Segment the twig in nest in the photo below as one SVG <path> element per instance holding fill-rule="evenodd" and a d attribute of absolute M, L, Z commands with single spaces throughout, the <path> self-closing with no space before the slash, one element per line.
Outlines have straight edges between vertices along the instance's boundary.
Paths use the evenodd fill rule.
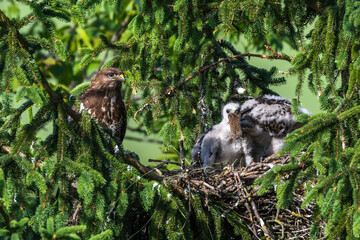
<path fill-rule="evenodd" d="M 264 221 L 261 217 L 257 209 L 256 205 L 254 201 L 247 192 L 246 189 L 247 188 L 243 188 L 243 185 L 241 180 L 238 174 L 238 172 L 234 172 L 235 181 L 238 183 L 239 188 L 240 188 L 244 189 L 245 193 L 249 200 L 254 213 L 257 219 L 258 219 L 261 226 L 261 228 L 264 233 L 269 239 L 273 239 L 270 232 L 269 231 L 266 226 Z"/>
<path fill-rule="evenodd" d="M 164 160 L 148 159 L 148 162 L 160 162 L 160 164 L 155 167 L 157 168 L 161 167 L 166 164 L 171 164 L 180 166 L 180 163 L 176 162 L 169 161 L 169 160 L 165 158 Z"/>
<path fill-rule="evenodd" d="M 254 212 L 255 215 L 259 221 L 261 226 L 261 228 L 266 236 L 270 239 L 273 239 L 269 231 L 266 226 L 264 221 L 261 217 L 258 211 L 255 203 L 251 197 L 250 199 L 250 203 Z"/>
<path fill-rule="evenodd" d="M 246 193 L 245 195 L 244 193 L 244 189 L 241 182 L 237 172 L 234 172 L 235 180 L 236 183 L 238 188 L 239 196 L 242 196 L 243 199 L 247 199 Z M 252 224 L 252 228 L 249 228 L 254 234 L 258 239 L 257 233 L 256 235 L 256 229 L 254 224 L 252 212 L 249 205 L 247 201 L 245 201 L 244 204 L 248 212 L 250 217 L 250 221 Z"/>
<path fill-rule="evenodd" d="M 185 155 L 184 150 L 183 141 L 181 138 L 179 141 L 180 155 L 181 163 L 180 165 L 182 170 L 184 171 L 185 169 Z"/>
<path fill-rule="evenodd" d="M 280 225 L 281 227 L 281 238 L 279 239 L 284 239 L 284 230 L 285 232 L 283 224 L 278 220 L 269 220 L 266 222 L 274 222 Z"/>

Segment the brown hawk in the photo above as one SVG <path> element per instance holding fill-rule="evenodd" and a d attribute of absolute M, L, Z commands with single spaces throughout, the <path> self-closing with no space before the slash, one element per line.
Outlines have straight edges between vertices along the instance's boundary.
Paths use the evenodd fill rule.
<path fill-rule="evenodd" d="M 80 110 L 86 109 L 88 113 L 98 121 L 102 126 L 107 127 L 112 130 L 113 136 L 119 137 L 120 141 L 122 142 L 124 138 L 127 124 L 126 109 L 122 98 L 121 89 L 122 84 L 125 80 L 123 72 L 117 68 L 109 67 L 98 72 L 94 77 L 89 87 L 78 99 L 81 101 Z"/>

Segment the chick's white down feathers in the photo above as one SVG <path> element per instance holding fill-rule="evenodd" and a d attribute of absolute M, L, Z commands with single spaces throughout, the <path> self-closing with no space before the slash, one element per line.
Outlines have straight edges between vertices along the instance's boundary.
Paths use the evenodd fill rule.
<path fill-rule="evenodd" d="M 241 138 L 233 139 L 231 135 L 228 119 L 229 114 L 235 113 L 240 111 L 240 104 L 232 102 L 230 102 L 223 107 L 222 116 L 222 121 L 218 124 L 214 125 L 210 130 L 201 136 L 195 145 L 192 154 L 193 159 L 199 158 L 203 166 L 205 167 L 209 166 L 218 168 L 227 165 L 239 165 L 243 158 L 243 154 L 242 147 Z"/>
<path fill-rule="evenodd" d="M 253 161 L 258 161 L 263 157 L 278 153 L 284 145 L 283 139 L 293 130 L 304 125 L 295 121 L 295 116 L 291 111 L 291 105 L 290 101 L 282 97 L 270 95 L 265 95 L 257 98 L 247 100 L 240 107 L 239 103 L 232 102 L 225 105 L 223 109 L 223 116 L 222 121 L 207 132 L 201 135 L 194 147 L 192 154 L 193 160 L 199 159 L 203 166 L 221 167 L 226 165 L 247 166 Z M 240 109 L 240 123 L 242 136 L 234 140 L 231 136 L 231 131 L 228 120 L 230 114 L 234 112 L 234 109 Z M 300 108 L 297 113 L 302 113 L 311 114 L 308 110 Z"/>

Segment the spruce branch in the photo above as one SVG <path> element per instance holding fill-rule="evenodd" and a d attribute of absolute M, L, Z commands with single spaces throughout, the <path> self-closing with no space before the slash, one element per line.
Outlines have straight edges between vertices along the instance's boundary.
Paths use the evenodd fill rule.
<path fill-rule="evenodd" d="M 213 34 L 211 34 L 210 38 L 212 43 L 220 54 L 221 54 L 222 57 L 225 58 L 227 57 L 227 55 L 221 47 L 220 45 L 221 41 L 222 38 L 218 39 L 220 40 L 218 41 L 217 42 Z M 230 80 L 230 88 L 233 88 L 233 86 L 235 82 L 234 76 L 233 75 L 229 75 Z M 231 62 L 225 62 L 225 68 L 229 69 L 233 69 L 233 66 Z M 208 35 L 205 30 L 203 30 L 205 37 Z M 223 37 L 228 33 L 226 32 Z"/>
<path fill-rule="evenodd" d="M 199 6 L 197 5 L 196 7 L 200 9 L 204 9 L 207 10 L 212 9 L 216 9 L 220 8 L 221 4 L 220 5 L 212 6 L 207 5 Z M 172 9 L 176 6 L 171 4 L 170 4 L 166 6 L 170 8 Z"/>
<path fill-rule="evenodd" d="M 0 203 L 0 213 L 3 218 L 5 222 L 6 228 L 11 231 L 10 224 L 10 219 L 8 215 L 5 210 L 4 211 L 3 205 L 4 204 Z"/>
<path fill-rule="evenodd" d="M 140 133 L 144 135 L 147 135 L 147 132 L 145 130 L 141 129 L 141 126 L 140 126 L 136 128 L 130 127 L 132 126 L 127 126 L 127 130 L 134 132 Z M 155 131 L 155 133 L 158 133 L 158 131 Z"/>
<path fill-rule="evenodd" d="M 326 8 L 328 6 L 332 3 L 332 1 L 328 1 L 312 0 L 305 0 L 305 4 L 310 8 L 315 11 L 319 14 L 323 13 L 323 12 Z"/>
<path fill-rule="evenodd" d="M 72 110 L 68 105 L 64 103 L 63 98 L 58 94 L 53 91 L 50 86 L 46 79 L 40 74 L 41 78 L 39 79 L 36 78 L 36 74 L 34 69 L 32 69 L 33 74 L 35 78 L 35 79 L 40 80 L 39 81 L 44 89 L 48 94 L 53 102 L 56 104 L 60 103 L 64 106 L 66 111 L 74 120 L 79 121 L 80 117 L 77 113 Z M 27 47 L 26 41 L 22 36 L 22 35 L 19 31 L 19 29 L 15 29 L 16 33 L 17 39 L 21 48 L 25 50 L 26 54 L 28 54 L 28 56 L 23 56 L 27 58 L 29 62 L 32 61 L 36 62 L 35 61 L 30 53 L 29 49 Z M 0 15 L 1 21 L 5 23 L 8 28 L 12 28 L 11 22 L 10 21 L 6 15 L 0 10 Z"/>
<path fill-rule="evenodd" d="M 19 28 L 19 29 L 31 21 L 36 17 L 36 15 L 32 15 L 30 16 L 29 16 L 25 19 L 19 24 L 17 24 L 17 28 Z"/>
<path fill-rule="evenodd" d="M 294 16 L 291 15 L 292 20 L 293 20 L 297 31 L 295 32 L 298 34 L 298 38 L 300 41 L 300 48 L 304 54 L 305 52 L 304 47 L 303 45 L 301 33 L 298 26 L 297 22 Z"/>
<path fill-rule="evenodd" d="M 278 75 L 284 74 L 285 75 L 290 75 L 295 73 L 298 71 L 290 71 L 286 72 L 282 71 L 280 71 L 279 70 Z"/>
<path fill-rule="evenodd" d="M 0 16 L 1 22 L 7 26 L 8 27 L 12 26 L 11 25 L 9 18 L 4 14 L 2 10 L 0 10 Z"/>
<path fill-rule="evenodd" d="M 161 181 L 165 178 L 164 177 L 156 173 L 155 170 L 147 167 L 142 164 L 132 156 L 129 154 L 125 154 L 121 152 L 120 152 L 122 160 L 123 158 L 125 162 L 126 163 L 134 167 L 145 176 L 146 176 L 151 179 L 157 181 Z"/>
<path fill-rule="evenodd" d="M 118 40 L 124 32 L 129 23 L 129 18 L 125 18 L 125 19 L 121 24 L 119 28 L 114 34 L 111 39 L 111 43 L 112 43 Z M 96 72 L 100 71 L 106 60 L 110 49 L 107 49 L 107 50 L 100 64 L 99 65 L 98 69 L 88 77 L 86 78 L 89 79 L 90 79 L 92 75 Z"/>
<path fill-rule="evenodd" d="M 269 51 L 273 53 L 274 55 L 275 56 L 276 56 L 281 59 L 288 59 L 290 61 L 293 59 L 291 58 L 286 57 L 272 49 L 271 46 L 265 45 L 264 45 L 267 51 Z"/>
<path fill-rule="evenodd" d="M 50 97 L 51 101 L 55 104 L 61 104 L 64 108 L 68 115 L 72 117 L 71 118 L 78 122 L 79 121 L 81 116 L 70 108 L 70 106 L 65 103 L 62 96 L 54 91 L 52 89 L 46 79 L 41 75 L 41 83 L 44 89 L 48 94 Z"/>
<path fill-rule="evenodd" d="M 221 63 L 229 61 L 233 59 L 241 58 L 244 57 L 248 57 L 250 60 L 250 57 L 256 57 L 264 59 L 269 59 L 284 60 L 289 62 L 293 59 L 288 57 L 280 55 L 281 56 L 272 56 L 261 54 L 254 54 L 248 53 L 246 54 L 241 54 L 230 56 L 231 57 L 222 58 L 219 60 L 202 68 L 174 86 L 167 89 L 162 93 L 156 95 L 146 102 L 141 108 L 136 111 L 133 117 L 136 122 L 139 123 L 139 122 L 136 117 L 143 110 L 150 104 L 158 99 L 162 96 L 165 96 L 170 94 L 175 90 L 179 88 L 183 85 L 188 82 L 192 79 L 198 76 L 205 71 L 211 69 L 211 68 L 216 66 Z"/>

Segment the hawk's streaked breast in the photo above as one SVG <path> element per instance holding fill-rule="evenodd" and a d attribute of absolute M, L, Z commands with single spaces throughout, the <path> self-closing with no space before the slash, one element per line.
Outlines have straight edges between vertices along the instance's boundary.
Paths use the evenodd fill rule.
<path fill-rule="evenodd" d="M 125 80 L 122 71 L 115 68 L 107 68 L 98 72 L 95 76 L 86 92 L 79 97 L 79 99 L 89 114 L 98 120 L 101 125 L 110 128 L 115 136 L 119 137 L 121 141 L 124 139 L 127 122 L 125 105 L 124 105 L 121 93 L 121 88 L 122 84 Z"/>

